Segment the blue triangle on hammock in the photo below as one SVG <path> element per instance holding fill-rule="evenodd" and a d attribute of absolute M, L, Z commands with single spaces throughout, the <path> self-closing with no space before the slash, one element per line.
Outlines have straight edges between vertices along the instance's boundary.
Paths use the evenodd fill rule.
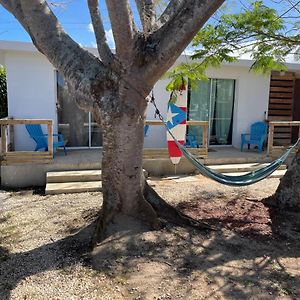
<path fill-rule="evenodd" d="M 168 129 L 172 129 L 172 128 L 186 120 L 186 111 L 183 110 L 179 107 L 174 104 L 170 103 L 169 105 L 169 109 L 174 116 L 173 115 L 172 120 L 167 122 L 167 125 Z"/>

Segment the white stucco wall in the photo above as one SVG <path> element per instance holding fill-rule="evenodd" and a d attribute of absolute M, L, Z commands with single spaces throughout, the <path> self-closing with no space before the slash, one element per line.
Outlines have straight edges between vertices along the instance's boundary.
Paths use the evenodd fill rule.
<path fill-rule="evenodd" d="M 207 74 L 209 78 L 229 79 L 233 79 L 236 81 L 235 90 L 235 97 L 233 123 L 233 138 L 232 143 L 234 147 L 240 147 L 240 140 L 241 133 L 249 132 L 250 125 L 257 121 L 263 121 L 265 117 L 264 113 L 268 111 L 269 85 L 270 77 L 267 75 L 258 75 L 249 71 L 249 67 L 229 66 L 222 66 L 221 68 L 208 70 Z M 145 139 L 145 147 L 153 148 L 158 147 L 166 147 L 166 134 L 165 129 L 161 126 L 150 126 L 148 135 Z M 165 89 L 168 80 L 161 80 L 155 85 L 154 92 L 157 104 L 164 116 L 166 115 L 167 106 L 167 102 L 169 98 L 169 94 Z M 150 103 L 147 112 L 147 119 L 151 120 L 154 119 L 154 108 Z"/>
<path fill-rule="evenodd" d="M 27 52 L 5 51 L 5 64 L 7 71 L 8 95 L 8 116 L 17 119 L 52 119 L 54 122 L 54 132 L 57 127 L 56 106 L 56 85 L 54 69 L 44 56 L 36 52 Z M 17 125 L 15 128 L 15 144 L 16 150 L 34 150 L 35 144 L 30 138 L 26 130 L 24 125 Z"/>
<path fill-rule="evenodd" d="M 50 119 L 54 120 L 54 132 L 57 128 L 56 101 L 56 82 L 54 69 L 44 56 L 38 53 L 32 44 L 28 43 L 10 42 L 2 42 L 0 44 L 0 64 L 2 60 L 7 69 L 8 91 L 8 103 L 9 116 L 16 118 Z M 268 108 L 269 80 L 269 76 L 257 75 L 249 71 L 250 61 L 242 61 L 232 65 L 223 66 L 219 69 L 212 69 L 208 70 L 208 76 L 212 78 L 236 79 L 234 112 L 233 121 L 233 146 L 240 147 L 240 134 L 249 131 L 249 128 L 252 123 L 264 119 L 264 113 Z M 145 139 L 145 147 L 166 147 L 166 132 L 163 126 L 151 126 Z M 168 80 L 159 80 L 154 88 L 154 92 L 157 104 L 164 116 L 166 115 L 167 105 L 169 94 L 165 89 Z M 16 150 L 30 150 L 34 148 L 34 142 L 29 138 L 24 126 L 17 126 L 15 133 Z M 147 119 L 154 119 L 154 108 L 150 103 L 147 112 Z"/>
<path fill-rule="evenodd" d="M 4 67 L 4 53 L 0 51 L 0 65 L 3 65 Z"/>
<path fill-rule="evenodd" d="M 150 126 L 148 131 L 147 138 L 145 136 L 144 147 L 149 148 L 163 148 L 167 147 L 166 134 L 166 130 L 164 126 Z M 164 117 L 166 117 L 167 111 L 167 104 L 169 99 L 170 93 L 166 91 L 166 86 L 169 80 L 159 80 L 156 84 L 153 89 L 154 93 L 155 101 L 160 111 Z M 155 120 L 155 110 L 153 104 L 149 103 L 147 111 L 147 120 Z M 159 120 L 157 116 L 156 120 Z"/>

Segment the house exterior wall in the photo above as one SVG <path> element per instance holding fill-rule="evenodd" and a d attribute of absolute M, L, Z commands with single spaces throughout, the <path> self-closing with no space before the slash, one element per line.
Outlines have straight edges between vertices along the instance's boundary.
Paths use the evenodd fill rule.
<path fill-rule="evenodd" d="M 0 64 L 2 59 L 7 69 L 8 93 L 8 112 L 10 117 L 17 118 L 50 119 L 54 120 L 54 133 L 57 129 L 56 97 L 57 99 L 55 71 L 53 67 L 44 56 L 38 53 L 31 44 L 23 44 L 24 51 L 17 51 L 19 45 L 9 45 L 4 44 L 2 52 L 0 48 Z M 235 88 L 235 97 L 233 121 L 233 135 L 232 144 L 236 147 L 240 147 L 240 137 L 241 133 L 248 132 L 251 124 L 256 121 L 264 120 L 265 117 L 264 112 L 268 110 L 269 81 L 269 76 L 259 75 L 249 71 L 249 61 L 243 65 L 239 64 L 225 65 L 218 69 L 212 69 L 208 70 L 208 76 L 212 78 L 229 79 L 235 79 L 236 83 Z M 158 148 L 167 146 L 166 139 L 166 132 L 164 126 L 151 126 L 145 139 L 145 147 L 150 148 Z M 166 116 L 169 93 L 165 88 L 168 80 L 159 80 L 154 88 L 154 93 L 157 104 L 163 116 Z M 29 138 L 24 126 L 16 126 L 15 135 L 16 150 L 30 150 L 34 149 L 34 142 Z M 154 119 L 154 107 L 150 103 L 147 112 L 147 119 Z"/>
<path fill-rule="evenodd" d="M 54 132 L 57 127 L 56 104 L 56 82 L 54 69 L 44 56 L 38 53 L 26 52 L 5 52 L 5 64 L 7 71 L 8 97 L 8 116 L 17 119 L 50 119 L 54 120 Z M 24 125 L 17 125 L 14 132 L 15 140 L 15 146 L 16 150 L 34 150 L 36 144 L 29 137 Z M 45 127 L 44 132 L 47 132 Z"/>
<path fill-rule="evenodd" d="M 0 65 L 3 65 L 4 67 L 4 53 L 0 51 Z"/>
<path fill-rule="evenodd" d="M 223 66 L 218 69 L 209 69 L 207 73 L 208 77 L 212 78 L 227 79 L 235 79 L 235 95 L 233 121 L 233 132 L 232 145 L 235 147 L 240 147 L 241 133 L 245 133 L 249 132 L 250 125 L 257 121 L 263 121 L 265 118 L 265 114 L 268 110 L 269 87 L 270 77 L 269 75 L 258 75 L 249 71 L 249 67 L 227 66 Z M 166 132 L 164 126 L 149 126 L 148 135 L 145 139 L 145 147 L 152 148 L 166 147 Z M 156 102 L 164 117 L 166 116 L 167 108 L 167 102 L 169 98 L 169 94 L 165 88 L 168 80 L 159 80 L 154 89 L 154 93 Z M 154 107 L 150 103 L 147 112 L 147 119 L 151 120 L 154 119 Z"/>
<path fill-rule="evenodd" d="M 241 137 L 241 133 L 249 133 L 250 125 L 257 121 L 262 121 L 266 118 L 265 114 L 268 110 L 270 75 L 258 75 L 250 71 L 248 67 L 241 67 L 225 66 L 221 68 L 208 71 L 208 76 L 214 78 L 235 79 L 236 83 L 235 88 L 235 97 L 233 119 L 233 134 L 232 145 L 235 147 L 240 147 Z"/>

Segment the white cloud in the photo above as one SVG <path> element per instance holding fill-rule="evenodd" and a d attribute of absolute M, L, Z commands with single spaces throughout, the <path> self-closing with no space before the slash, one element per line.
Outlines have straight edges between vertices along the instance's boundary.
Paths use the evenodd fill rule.
<path fill-rule="evenodd" d="M 105 31 L 105 33 L 108 45 L 111 49 L 115 49 L 115 44 L 113 36 L 112 29 L 108 29 L 110 30 Z"/>
<path fill-rule="evenodd" d="M 106 38 L 108 45 L 111 49 L 115 49 L 115 44 L 113 36 L 112 29 L 108 29 L 110 30 L 106 30 L 105 33 Z M 88 31 L 94 33 L 94 29 L 92 23 L 89 23 L 88 27 Z M 97 47 L 96 43 L 93 42 L 92 45 L 92 47 Z"/>
<path fill-rule="evenodd" d="M 94 29 L 92 23 L 89 23 L 88 26 L 88 31 L 90 32 L 94 32 Z"/>

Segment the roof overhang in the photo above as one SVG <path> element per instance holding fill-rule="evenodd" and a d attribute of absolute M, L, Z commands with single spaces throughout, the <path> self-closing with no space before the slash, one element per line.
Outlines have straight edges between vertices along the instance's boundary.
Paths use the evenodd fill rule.
<path fill-rule="evenodd" d="M 35 46 L 31 42 L 9 41 L 0 40 L 0 53 L 3 52 L 10 52 L 8 51 L 18 52 L 39 53 L 39 52 Z M 254 62 L 255 61 L 248 58 L 243 58 L 231 63 L 224 63 L 221 65 L 226 66 L 230 66 L 250 68 Z M 288 66 L 289 71 L 293 71 L 297 73 L 298 74 L 300 74 L 300 62 L 292 61 L 294 62 L 290 62 L 286 63 L 287 68 Z M 178 63 L 183 62 L 191 62 L 190 55 L 181 55 L 177 60 Z M 97 55 L 97 48 L 85 47 L 83 48 L 96 55 Z"/>

